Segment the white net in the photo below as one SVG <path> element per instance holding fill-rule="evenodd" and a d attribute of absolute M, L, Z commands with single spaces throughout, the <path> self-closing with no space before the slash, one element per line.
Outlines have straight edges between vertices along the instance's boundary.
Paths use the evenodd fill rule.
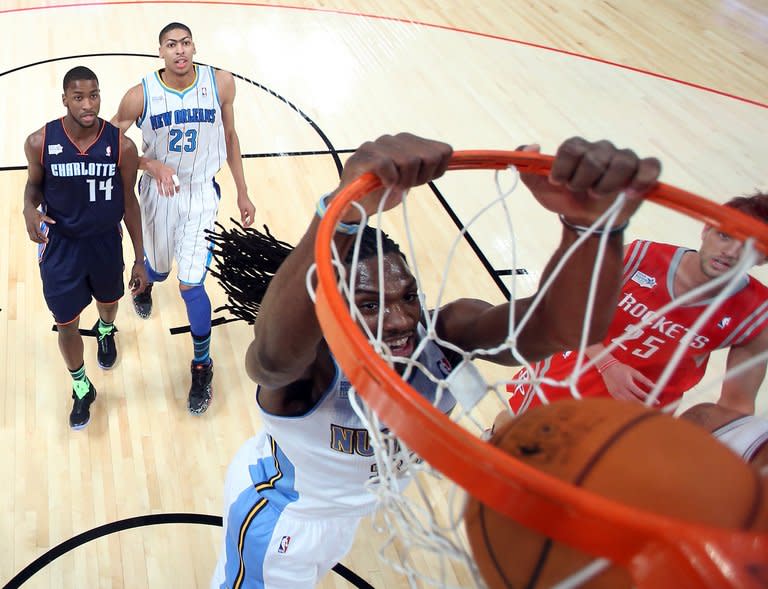
<path fill-rule="evenodd" d="M 450 420 L 479 438 L 486 439 L 496 416 L 504 410 L 511 415 L 533 403 L 549 403 L 552 389 L 580 399 L 580 378 L 632 341 L 650 333 L 658 320 L 695 302 L 698 316 L 677 338 L 676 348 L 650 390 L 645 403 L 654 407 L 685 354 L 730 295 L 743 287 L 747 273 L 762 257 L 749 239 L 738 262 L 720 276 L 655 309 L 648 309 L 592 358 L 587 355 L 587 330 L 583 330 L 580 347 L 569 354 L 572 367 L 565 376 L 550 374 L 547 362 L 533 363 L 521 355 L 515 343 L 556 276 L 567 266 L 574 250 L 586 240 L 601 241 L 592 275 L 584 325 L 589 325 L 593 311 L 599 271 L 608 243 L 608 234 L 594 235 L 595 227 L 612 227 L 624 201 L 622 196 L 589 230 L 582 234 L 538 288 L 537 295 L 525 314 L 517 317 L 511 304 L 505 342 L 488 349 L 463 350 L 439 337 L 436 327 L 442 306 L 460 296 L 488 299 L 488 292 L 465 292 L 466 280 L 460 280 L 473 253 L 465 248 L 466 233 L 488 233 L 491 225 L 494 240 L 504 244 L 502 266 L 511 301 L 531 294 L 531 277 L 537 273 L 526 260 L 526 271 L 521 272 L 520 258 L 531 252 L 518 247 L 516 231 L 521 217 L 520 203 L 510 204 L 512 193 L 527 192 L 519 183 L 515 168 L 494 174 L 495 195 L 477 205 L 477 187 L 472 190 L 476 211 L 464 216 L 463 227 L 442 245 L 445 256 L 437 263 L 435 240 L 425 239 L 416 228 L 434 220 L 425 217 L 414 199 L 430 199 L 424 195 L 404 197 L 402 206 L 366 220 L 377 232 L 380 253 L 383 229 L 397 237 L 417 282 L 423 317 L 419 340 L 410 358 L 393 354 L 383 339 L 383 317 L 380 313 L 375 330 L 369 328 L 354 303 L 361 239 L 356 239 L 349 264 L 333 251 L 334 264 L 338 274 L 338 287 L 348 303 L 348 311 L 366 333 L 371 345 L 371 354 L 379 354 L 407 381 L 420 374 L 435 387 L 431 402 L 442 411 L 452 407 Z M 369 490 L 378 496 L 379 505 L 373 526 L 383 535 L 381 557 L 414 587 L 485 587 L 469 548 L 463 522 L 466 493 L 411 450 L 403 440 L 392 433 L 352 389 L 349 398 L 371 436 L 379 475 L 370 481 Z M 708 375 L 687 398 L 688 403 L 711 399 L 724 378 L 766 361 L 765 353 L 725 374 Z M 611 564 L 599 558 L 588 567 L 562 580 L 557 588 L 578 587 Z M 438 374 L 428 363 L 428 347 L 435 344 L 455 359 L 449 375 Z M 493 366 L 487 359 L 508 350 L 523 369 Z M 554 214 L 548 227 L 537 229 L 559 235 L 560 227 Z M 383 254 L 378 255 L 378 283 L 384 283 Z M 664 402 L 663 410 L 673 412 L 680 404 L 680 399 Z M 518 395 L 517 409 L 510 409 L 510 394 Z M 384 288 L 380 288 L 380 309 L 384 309 Z M 384 210 L 387 196 L 383 197 L 380 209 Z M 310 275 L 307 285 L 312 293 Z"/>

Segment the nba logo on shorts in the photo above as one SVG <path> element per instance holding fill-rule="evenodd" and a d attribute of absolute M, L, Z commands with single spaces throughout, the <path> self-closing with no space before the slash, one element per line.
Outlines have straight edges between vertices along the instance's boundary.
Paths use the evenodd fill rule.
<path fill-rule="evenodd" d="M 290 536 L 283 536 L 280 541 L 280 543 L 278 549 L 278 553 L 286 553 L 288 549 L 288 546 L 290 542 L 291 538 Z"/>

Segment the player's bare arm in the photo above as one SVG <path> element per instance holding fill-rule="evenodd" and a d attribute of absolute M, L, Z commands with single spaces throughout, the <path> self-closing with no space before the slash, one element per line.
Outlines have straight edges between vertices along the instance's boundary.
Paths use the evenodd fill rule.
<path fill-rule="evenodd" d="M 600 373 L 606 389 L 611 396 L 617 399 L 635 401 L 645 401 L 655 383 L 638 370 L 627 364 L 620 361 L 611 354 L 603 354 L 605 347 L 601 342 L 585 348 L 585 356 L 590 359 L 600 358 L 595 365 L 596 370 Z"/>
<path fill-rule="evenodd" d="M 122 176 L 125 212 L 124 217 L 124 223 L 131 239 L 134 251 L 134 258 L 131 268 L 131 275 L 129 286 L 133 295 L 141 293 L 147 287 L 148 279 L 144 262 L 144 253 L 140 207 L 135 192 L 135 186 L 139 159 L 136 146 L 132 140 L 124 135 L 120 135 L 120 143 L 121 152 L 119 167 Z"/>
<path fill-rule="evenodd" d="M 55 225 L 56 221 L 40 212 L 38 208 L 43 201 L 43 182 L 45 173 L 41 161 L 41 152 L 44 140 L 44 130 L 41 128 L 29 136 L 25 142 L 24 149 L 28 164 L 28 176 L 24 192 L 23 214 L 28 235 L 31 240 L 36 243 L 47 243 L 48 239 L 39 226 L 43 222 Z"/>
<path fill-rule="evenodd" d="M 331 362 L 326 346 L 321 344 L 322 333 L 315 314 L 314 306 L 306 291 L 305 278 L 310 265 L 314 262 L 314 245 L 319 219 L 314 215 L 306 232 L 296 247 L 282 264 L 272 280 L 261 304 L 261 309 L 254 328 L 254 338 L 246 354 L 246 367 L 250 377 L 269 389 L 281 389 L 311 373 L 313 377 L 322 379 Z M 376 174 L 386 186 L 402 189 L 425 183 L 442 175 L 447 167 L 452 151 L 449 145 L 403 133 L 396 136 L 385 136 L 361 146 L 346 163 L 338 190 L 368 171 Z M 363 198 L 360 203 L 370 213 L 375 212 L 383 191 L 379 190 Z M 336 244 L 342 258 L 354 242 L 354 236 L 336 233 Z M 343 222 L 354 223 L 359 221 L 359 215 L 354 211 Z M 389 208 L 396 205 L 398 198 L 391 198 L 386 201 Z"/>
<path fill-rule="evenodd" d="M 745 414 L 755 414 L 755 401 L 760 387 L 766 375 L 766 360 L 765 358 L 743 372 L 725 379 L 722 386 L 718 405 Z M 728 353 L 726 365 L 726 371 L 728 372 L 746 362 L 768 351 L 768 327 L 762 333 L 743 346 L 731 347 Z"/>
<path fill-rule="evenodd" d="M 607 141 L 589 142 L 580 138 L 571 138 L 559 147 L 549 178 L 524 173 L 521 178 L 538 201 L 546 208 L 561 215 L 565 221 L 561 234 L 561 242 L 542 273 L 541 284 L 545 283 L 565 252 L 571 248 L 578 238 L 577 233 L 565 224 L 589 226 L 610 206 L 620 192 L 625 191 L 632 196 L 615 223 L 622 224 L 633 214 L 641 202 L 639 198 L 657 183 L 661 164 L 654 158 L 639 159 L 631 150 L 618 149 Z M 598 238 L 589 238 L 577 249 L 567 265 L 557 275 L 551 288 L 547 289 L 539 305 L 534 308 L 525 327 L 518 337 L 518 349 L 530 362 L 543 359 L 559 351 L 578 348 L 585 320 L 590 280 L 600 242 Z M 481 302 L 464 300 L 453 303 L 458 308 L 445 308 L 448 313 L 440 323 L 442 337 L 465 349 L 486 348 L 501 344 L 507 336 L 509 305 L 491 306 Z M 588 338 L 589 343 L 597 343 L 605 336 L 617 303 L 623 260 L 623 240 L 621 230 L 610 235 L 596 291 Z M 528 312 L 533 301 L 532 297 L 516 301 L 514 314 L 519 320 Z M 506 353 L 492 359 L 498 363 L 513 365 L 518 361 Z"/>
<path fill-rule="evenodd" d="M 144 93 L 142 84 L 138 84 L 127 91 L 120 103 L 117 114 L 112 118 L 111 123 L 119 128 L 124 133 L 142 116 L 144 105 Z M 138 158 L 138 169 L 143 170 L 156 179 L 161 194 L 168 196 L 175 194 L 179 189 L 178 183 L 173 180 L 177 171 L 161 162 L 143 157 Z"/>
<path fill-rule="evenodd" d="M 138 84 L 128 90 L 120 102 L 117 113 L 113 117 L 110 122 L 119 128 L 123 133 L 127 132 L 130 128 L 142 115 L 144 98 L 142 85 Z"/>
<path fill-rule="evenodd" d="M 234 77 L 230 72 L 216 70 L 216 82 L 221 102 L 222 121 L 224 129 L 227 152 L 227 162 L 237 189 L 237 204 L 241 217 L 241 223 L 246 227 L 253 224 L 255 212 L 255 208 L 249 197 L 243 169 L 241 152 L 238 135 L 235 128 L 234 103 L 236 91 Z"/>

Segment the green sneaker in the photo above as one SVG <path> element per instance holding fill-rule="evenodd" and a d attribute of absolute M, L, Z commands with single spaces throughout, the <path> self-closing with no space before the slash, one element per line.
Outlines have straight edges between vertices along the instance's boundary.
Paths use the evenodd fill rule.
<path fill-rule="evenodd" d="M 97 394 L 91 382 L 75 381 L 73 384 L 73 390 L 72 397 L 74 401 L 72 410 L 69 417 L 70 427 L 75 430 L 79 430 L 85 427 L 89 423 L 90 417 L 90 406 L 96 398 Z M 77 391 L 81 393 L 87 391 L 81 399 L 77 394 Z"/>
<path fill-rule="evenodd" d="M 103 334 L 99 328 L 99 322 L 98 319 L 92 330 L 97 334 L 97 359 L 99 366 L 103 369 L 111 369 L 115 364 L 117 357 L 117 351 L 115 341 L 115 335 L 117 328 L 113 325 L 112 330 Z"/>

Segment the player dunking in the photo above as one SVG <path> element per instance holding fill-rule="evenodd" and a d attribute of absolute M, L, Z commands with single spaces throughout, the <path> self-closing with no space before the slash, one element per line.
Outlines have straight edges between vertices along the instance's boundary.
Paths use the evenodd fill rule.
<path fill-rule="evenodd" d="M 95 298 L 98 310 L 98 363 L 104 369 L 112 368 L 117 357 L 114 335 L 118 301 L 123 295 L 123 273 L 124 269 L 120 223 L 123 217 L 133 244 L 135 259 L 131 273 L 131 291 L 138 295 L 145 287 L 148 279 L 144 268 L 140 212 L 134 191 L 138 161 L 136 146 L 114 126 L 99 118 L 100 95 L 97 77 L 90 69 L 80 66 L 70 70 L 64 77 L 62 100 L 67 112 L 64 117 L 50 122 L 27 138 L 24 148 L 28 163 L 28 179 L 25 187 L 23 212 L 29 239 L 39 244 L 39 260 L 45 300 L 57 323 L 59 348 L 73 380 L 73 406 L 69 419 L 71 428 L 80 429 L 90 420 L 90 406 L 96 398 L 96 390 L 86 375 L 83 354 L 83 342 L 78 329 L 80 312 Z"/>
<path fill-rule="evenodd" d="M 237 189 L 237 204 L 244 227 L 252 225 L 255 209 L 249 198 L 243 172 L 239 142 L 234 122 L 235 83 L 231 73 L 194 65 L 195 47 L 190 29 L 181 23 L 173 22 L 164 27 L 159 34 L 159 53 L 166 67 L 151 73 L 126 93 L 112 122 L 125 131 L 135 122 L 141 131 L 145 148 L 139 167 L 146 172 L 140 179 L 140 189 L 147 273 L 151 282 L 146 290 L 133 298 L 136 311 L 143 318 L 150 317 L 152 306 L 152 283 L 167 279 L 174 257 L 177 265 L 180 294 L 185 303 L 193 340 L 192 381 L 188 397 L 188 410 L 195 415 L 205 412 L 212 398 L 213 363 L 210 355 L 211 303 L 203 285 L 211 255 L 205 231 L 212 229 L 217 215 L 220 193 L 214 177 L 226 159 Z"/>
<path fill-rule="evenodd" d="M 576 387 L 582 396 L 612 396 L 619 399 L 644 400 L 666 367 L 682 338 L 708 306 L 718 290 L 712 289 L 698 299 L 661 315 L 655 311 L 701 285 L 705 285 L 725 273 L 739 260 L 744 244 L 710 226 L 704 226 L 699 250 L 646 241 L 634 241 L 625 251 L 624 282 L 615 317 L 604 341 L 585 350 L 587 358 L 594 358 L 616 339 L 630 329 L 630 336 L 581 376 Z M 714 350 L 728 348 L 727 371 L 768 350 L 768 288 L 749 275 L 720 305 L 714 315 L 695 335 L 675 371 L 658 398 L 658 405 L 664 405 L 677 400 L 704 377 L 709 356 Z M 754 413 L 755 399 L 766 372 L 766 361 L 762 360 L 738 375 L 724 379 L 718 404 L 745 414 Z M 577 353 L 565 351 L 533 366 L 536 373 L 558 380 L 565 380 L 574 370 Z M 768 223 L 768 194 L 758 193 L 749 197 L 736 197 L 725 204 Z M 516 412 L 539 402 L 530 385 L 524 383 L 509 386 L 512 407 Z M 568 387 L 541 383 L 541 389 L 549 401 L 572 397 Z M 514 379 L 529 378 L 524 368 Z M 641 320 L 640 329 L 631 328 Z"/>
<path fill-rule="evenodd" d="M 376 497 L 366 489 L 366 483 L 376 475 L 376 462 L 365 425 L 353 410 L 348 393 L 349 383 L 325 341 L 305 281 L 312 262 L 319 220 L 336 191 L 322 199 L 301 241 L 280 265 L 263 296 L 246 358 L 246 371 L 260 385 L 256 398 L 265 430 L 244 444 L 229 467 L 225 484 L 224 543 L 210 588 L 310 589 L 349 550 L 360 517 L 375 508 Z M 382 252 L 378 250 L 376 230 L 360 225 L 360 214 L 352 210 L 333 238 L 341 260 L 350 265 L 354 262 L 349 255 L 357 232 L 362 232 L 353 299 L 363 324 L 374 334 L 380 319 L 382 339 L 393 355 L 407 357 L 420 349 L 419 359 L 433 375 L 447 376 L 452 353 L 433 341 L 421 348 L 424 332 L 417 283 L 397 245 L 382 236 Z M 571 226 L 592 222 L 625 187 L 639 196 L 655 184 L 660 168 L 657 159 L 642 159 L 605 141 L 593 143 L 575 137 L 560 146 L 549 179 L 525 174 L 520 177 L 543 206 L 562 214 L 566 223 L 549 269 L 579 237 Z M 584 316 L 570 311 L 588 295 L 588 271 L 594 266 L 600 240 L 591 239 L 577 247 L 570 262 L 573 272 L 561 272 L 518 337 L 518 348 L 525 357 L 543 358 L 576 342 Z M 452 152 L 450 146 L 404 133 L 365 143 L 347 160 L 339 189 L 363 173 L 375 173 L 385 185 L 399 190 L 428 182 L 444 173 Z M 478 299 L 460 299 L 442 306 L 435 327 L 439 340 L 464 350 L 496 346 L 506 339 L 511 304 L 519 316 L 534 299 L 524 299 L 496 306 Z M 624 224 L 640 201 L 633 198 L 610 234 L 598 292 L 599 304 L 590 324 L 598 338 L 607 329 L 619 284 Z M 415 390 L 428 399 L 436 398 L 436 384 L 424 373 L 417 371 L 407 377 Z M 382 194 L 380 189 L 359 201 L 370 215 L 377 211 Z M 493 361 L 509 366 L 516 362 L 510 353 L 494 355 Z M 453 399 L 445 393 L 438 408 L 448 411 Z M 264 290 L 245 287 L 249 297 Z M 401 199 L 389 198 L 389 209 Z M 273 261 L 273 255 L 256 258 Z"/>

